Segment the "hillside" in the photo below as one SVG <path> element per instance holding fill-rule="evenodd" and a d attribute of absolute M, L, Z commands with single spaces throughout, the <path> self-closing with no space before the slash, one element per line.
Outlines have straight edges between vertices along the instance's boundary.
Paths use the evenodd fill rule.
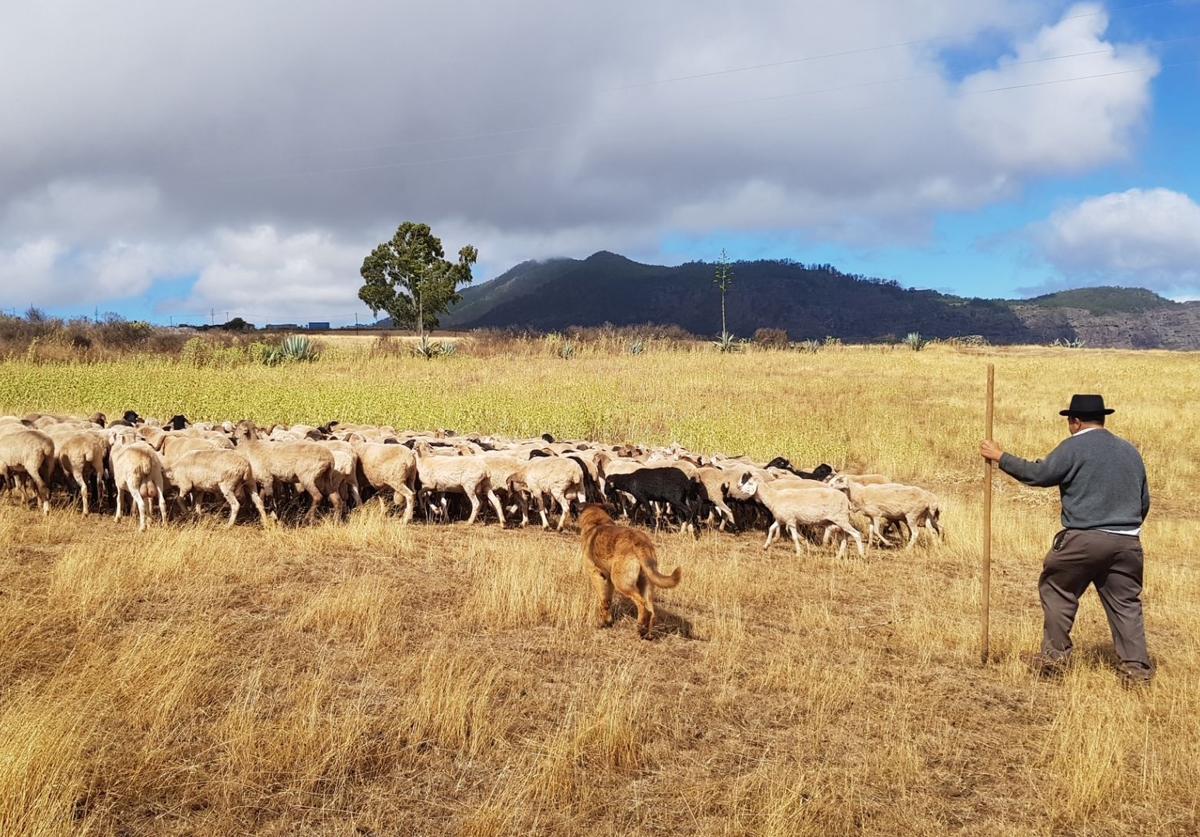
<path fill-rule="evenodd" d="M 917 331 L 929 337 L 980 335 L 995 344 L 1049 343 L 1057 339 L 1081 339 L 1093 347 L 1200 349 L 1200 303 L 1175 303 L 1144 289 L 1105 287 L 1071 290 L 1023 300 L 989 300 L 900 287 L 899 283 L 843 273 L 830 265 L 806 265 L 790 261 L 737 262 L 733 287 L 727 297 L 728 328 L 739 336 L 751 336 L 758 327 L 785 329 L 793 341 L 833 335 L 854 342 L 880 341 Z M 463 300 L 441 322 L 446 328 L 525 328 L 548 331 L 572 326 L 674 324 L 701 336 L 719 332 L 720 298 L 712 284 L 713 265 L 697 261 L 673 267 L 642 264 L 604 250 L 582 260 L 566 258 L 523 262 L 491 281 L 463 290 Z"/>

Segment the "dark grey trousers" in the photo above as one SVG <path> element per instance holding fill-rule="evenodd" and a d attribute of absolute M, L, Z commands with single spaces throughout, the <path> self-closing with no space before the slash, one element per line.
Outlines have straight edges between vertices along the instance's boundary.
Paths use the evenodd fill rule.
<path fill-rule="evenodd" d="M 1054 545 L 1046 557 L 1039 583 L 1039 591 L 1044 614 L 1044 632 L 1042 652 L 1046 658 L 1065 660 L 1073 650 L 1070 635 L 1080 599 L 1090 584 L 1094 584 L 1107 615 L 1116 651 L 1124 671 L 1134 675 L 1149 675 L 1152 669 L 1147 651 L 1141 599 L 1143 568 L 1143 554 L 1139 537 L 1092 530 L 1065 530 L 1056 536 Z"/>

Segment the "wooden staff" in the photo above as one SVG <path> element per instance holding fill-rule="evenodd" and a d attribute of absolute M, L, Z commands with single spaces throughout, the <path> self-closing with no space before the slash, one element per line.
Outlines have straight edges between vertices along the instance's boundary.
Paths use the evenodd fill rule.
<path fill-rule="evenodd" d="M 983 481 L 982 562 L 981 571 L 981 663 L 986 664 L 989 657 L 990 602 L 991 545 L 993 463 L 985 458 Z M 994 398 L 994 365 L 988 363 L 985 422 L 985 438 L 991 442 L 993 436 Z"/>

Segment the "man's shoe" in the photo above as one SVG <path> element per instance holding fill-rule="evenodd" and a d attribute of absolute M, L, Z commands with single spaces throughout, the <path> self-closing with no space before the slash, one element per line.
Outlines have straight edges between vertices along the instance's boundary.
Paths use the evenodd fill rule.
<path fill-rule="evenodd" d="M 1044 679 L 1061 679 L 1066 671 L 1068 661 L 1064 658 L 1055 658 L 1049 657 L 1039 652 L 1025 652 L 1020 655 L 1020 659 L 1030 672 Z"/>
<path fill-rule="evenodd" d="M 1122 665 L 1118 667 L 1118 674 L 1122 685 L 1127 688 L 1132 689 L 1139 689 L 1148 687 L 1152 682 L 1154 670 L 1135 665 Z"/>

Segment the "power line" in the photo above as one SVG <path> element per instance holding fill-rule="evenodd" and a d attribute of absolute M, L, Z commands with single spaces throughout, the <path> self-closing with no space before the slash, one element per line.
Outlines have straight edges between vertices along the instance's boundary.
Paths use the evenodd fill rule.
<path fill-rule="evenodd" d="M 943 35 L 865 47 L 852 48 L 843 50 L 764 63 L 729 68 L 628 84 L 613 88 L 610 90 L 621 91 L 679 82 L 723 76 L 835 58 L 921 45 L 954 39 L 954 36 Z M 1174 0 L 1150 0 L 1146 2 L 1107 10 L 1101 9 L 1091 12 L 1084 12 L 1059 18 L 1059 22 L 1083 18 L 1093 17 L 1114 12 L 1122 12 L 1154 6 L 1168 5 Z"/>

